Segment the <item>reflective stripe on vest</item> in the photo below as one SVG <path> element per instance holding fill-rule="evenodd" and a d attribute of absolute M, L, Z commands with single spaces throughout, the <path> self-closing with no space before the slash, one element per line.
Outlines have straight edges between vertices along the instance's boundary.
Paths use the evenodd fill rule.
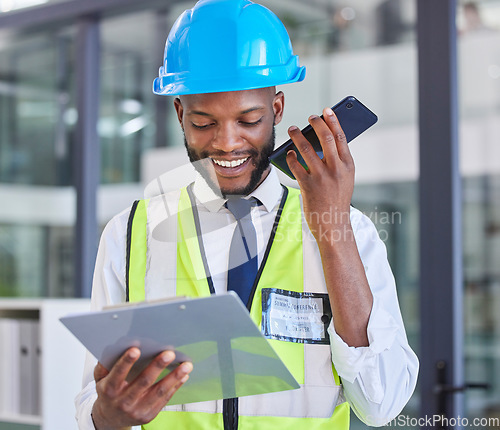
<path fill-rule="evenodd" d="M 329 345 L 304 344 L 270 339 L 269 341 L 301 386 L 301 389 L 239 398 L 238 430 L 262 430 L 280 428 L 317 430 L 328 429 L 348 430 L 349 426 L 349 406 L 344 400 L 339 378 L 332 364 Z M 253 321 L 260 327 L 262 316 L 261 294 L 262 288 L 276 288 L 302 293 L 303 289 L 303 270 L 302 221 L 299 193 L 296 189 L 289 189 L 289 194 L 283 209 L 274 240 L 255 292 L 250 310 Z M 193 213 L 187 189 L 183 189 L 178 200 L 177 227 L 176 281 L 175 294 L 182 296 L 197 297 L 210 295 L 210 291 Z M 148 215 L 159 212 L 149 208 L 159 202 L 153 198 L 150 203 L 140 202 L 130 220 L 130 260 L 128 277 L 130 301 L 143 300 L 147 293 L 145 282 L 147 245 L 151 232 L 147 231 Z M 150 423 L 142 427 L 148 430 L 161 430 L 169 428 L 204 429 L 223 429 L 222 401 L 211 401 L 182 405 L 168 406 Z M 135 234 L 136 228 L 140 233 Z"/>

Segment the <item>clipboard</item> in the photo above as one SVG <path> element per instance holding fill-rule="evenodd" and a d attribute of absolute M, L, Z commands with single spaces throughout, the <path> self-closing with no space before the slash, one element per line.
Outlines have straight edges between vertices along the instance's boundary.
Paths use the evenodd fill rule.
<path fill-rule="evenodd" d="M 182 361 L 192 361 L 193 369 L 188 380 L 173 396 L 168 405 L 189 403 L 246 396 L 300 388 L 298 383 L 252 320 L 247 310 L 235 292 L 231 292 L 194 299 L 185 298 L 156 302 L 142 302 L 94 312 L 66 316 L 59 319 L 108 370 L 129 347 L 135 346 L 141 349 L 141 357 L 131 370 L 130 379 L 138 375 L 156 355 L 167 349 L 175 351 L 177 359 L 166 369 L 165 376 Z"/>

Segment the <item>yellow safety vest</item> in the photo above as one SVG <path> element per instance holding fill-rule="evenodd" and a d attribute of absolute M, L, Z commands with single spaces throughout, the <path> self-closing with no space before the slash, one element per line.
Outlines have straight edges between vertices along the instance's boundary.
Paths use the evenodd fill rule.
<path fill-rule="evenodd" d="M 186 429 L 199 430 L 264 430 L 277 428 L 319 430 L 347 430 L 349 426 L 349 406 L 343 396 L 341 382 L 333 365 L 329 345 L 313 345 L 270 339 L 270 343 L 301 386 L 298 390 L 243 397 L 236 400 L 236 410 L 222 410 L 213 402 L 202 402 L 198 404 L 168 406 L 151 422 L 142 428 L 148 430 Z M 304 275 L 302 237 L 302 219 L 299 192 L 292 188 L 286 188 L 267 250 L 259 271 L 249 312 L 256 325 L 261 328 L 262 318 L 261 291 L 265 288 L 273 288 L 302 293 Z M 192 297 L 209 296 L 213 291 L 199 243 L 201 235 L 197 232 L 193 197 L 185 187 L 180 193 L 177 215 L 176 295 Z M 136 201 L 129 216 L 127 248 L 127 299 L 131 301 L 141 301 L 146 299 L 145 275 L 149 264 L 148 249 L 151 233 L 148 225 L 155 213 L 154 204 L 162 204 L 160 199 Z M 325 405 L 319 411 L 319 405 Z"/>

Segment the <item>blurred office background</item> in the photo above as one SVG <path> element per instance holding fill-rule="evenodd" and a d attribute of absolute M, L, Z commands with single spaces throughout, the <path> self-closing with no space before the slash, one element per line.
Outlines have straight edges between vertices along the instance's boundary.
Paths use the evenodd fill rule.
<path fill-rule="evenodd" d="M 261 0 L 285 22 L 296 53 L 308 70 L 305 82 L 283 87 L 286 97 L 285 119 L 277 130 L 277 145 L 286 139 L 287 125 L 305 126 L 308 116 L 353 94 L 378 114 L 379 124 L 350 145 L 358 168 L 353 204 L 373 218 L 385 242 L 397 282 L 400 303 L 410 343 L 418 355 L 420 342 L 419 277 L 419 156 L 416 0 Z M 78 149 L 79 95 L 85 83 L 78 76 L 81 17 L 66 18 L 73 4 L 86 4 L 85 0 L 0 0 L 0 297 L 69 298 L 88 293 L 90 285 L 78 286 L 75 259 L 80 253 L 77 218 L 77 195 Z M 467 417 L 500 417 L 500 165 L 500 0 L 483 0 L 470 4 L 460 1 L 457 6 L 460 169 L 462 177 L 464 335 L 465 380 L 491 383 L 489 389 L 469 391 L 464 396 Z M 97 219 L 99 233 L 109 219 L 143 195 L 146 184 L 165 171 L 185 162 L 182 137 L 171 106 L 172 99 L 159 99 L 151 93 L 151 84 L 162 61 L 163 46 L 168 30 L 181 11 L 192 6 L 194 2 L 113 0 L 100 17 L 98 112 Z M 49 10 L 54 16 L 33 23 L 20 19 L 20 13 L 38 9 L 40 18 Z M 410 416 L 419 416 L 419 389 L 404 412 Z M 22 424 L 0 423 L 0 428 L 40 428 Z M 367 428 L 353 417 L 354 429 Z M 97 247 L 97 235 L 90 246 Z"/>

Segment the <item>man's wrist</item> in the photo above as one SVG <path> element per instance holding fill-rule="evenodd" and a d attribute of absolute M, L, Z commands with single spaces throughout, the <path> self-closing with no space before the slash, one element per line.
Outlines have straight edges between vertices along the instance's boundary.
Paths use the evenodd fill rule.
<path fill-rule="evenodd" d="M 350 244 L 355 243 L 354 231 L 349 221 L 345 223 L 333 224 L 320 224 L 317 228 L 314 235 L 320 249 L 324 252 L 334 251 L 340 248 L 346 244 Z"/>
<path fill-rule="evenodd" d="M 96 421 L 96 415 L 93 407 L 91 414 L 92 421 L 94 425 L 95 430 L 104 430 L 101 426 L 100 427 Z"/>
<path fill-rule="evenodd" d="M 95 402 L 91 412 L 91 416 L 95 429 L 96 430 L 118 430 L 118 428 L 113 428 L 105 425 L 104 421 L 103 423 L 103 418 L 101 417 L 96 409 L 97 409 Z"/>
<path fill-rule="evenodd" d="M 119 427 L 121 428 L 113 427 L 108 427 L 101 424 L 102 419 L 101 421 L 98 417 L 98 420 L 97 420 L 100 424 L 96 423 L 94 408 L 91 413 L 92 422 L 93 422 L 95 430 L 129 430 L 132 428 L 130 427 Z"/>

